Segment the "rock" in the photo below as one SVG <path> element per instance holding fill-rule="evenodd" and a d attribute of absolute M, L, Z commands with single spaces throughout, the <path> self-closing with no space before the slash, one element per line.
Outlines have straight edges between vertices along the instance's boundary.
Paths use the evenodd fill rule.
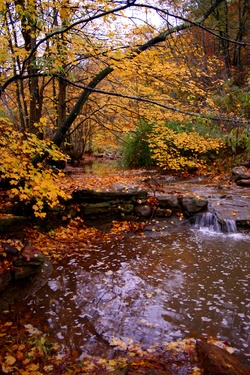
<path fill-rule="evenodd" d="M 9 215 L 5 215 L 4 217 L 0 219 L 0 235 L 15 235 L 15 237 L 20 236 L 20 234 L 22 234 L 23 229 L 27 226 L 28 222 L 28 220 L 26 217 Z"/>
<path fill-rule="evenodd" d="M 245 179 L 237 180 L 236 184 L 240 186 L 250 186 L 250 177 L 249 179 Z"/>
<path fill-rule="evenodd" d="M 13 261 L 13 265 L 16 267 L 29 266 L 37 267 L 41 265 L 45 261 L 45 257 L 43 253 L 37 250 L 30 252 L 23 250 L 25 251 L 22 251 L 19 257 Z"/>
<path fill-rule="evenodd" d="M 139 205 L 135 207 L 134 210 L 135 215 L 139 217 L 149 217 L 151 215 L 152 211 L 150 206 L 148 205 Z"/>
<path fill-rule="evenodd" d="M 72 196 L 74 202 L 78 203 L 85 202 L 98 203 L 102 202 L 115 201 L 119 204 L 119 201 L 127 201 L 136 202 L 139 200 L 146 200 L 147 196 L 147 192 L 143 190 L 140 190 L 133 188 L 128 189 L 124 188 L 122 189 L 105 191 L 101 191 L 84 189 L 80 189 L 74 192 Z"/>
<path fill-rule="evenodd" d="M 12 275 L 10 270 L 7 270 L 0 274 L 0 291 L 4 290 L 5 289 L 12 279 Z"/>
<path fill-rule="evenodd" d="M 110 203 L 108 202 L 100 202 L 98 203 L 92 203 L 86 204 L 86 203 L 81 205 L 81 210 L 83 213 L 83 214 L 87 216 L 92 215 L 96 215 L 112 213 L 112 207 Z"/>
<path fill-rule="evenodd" d="M 239 195 L 225 195 L 219 199 L 210 202 L 210 209 L 217 217 L 220 222 L 225 222 L 225 220 L 235 220 L 237 225 L 246 226 L 250 226 L 250 199 L 243 197 Z"/>
<path fill-rule="evenodd" d="M 203 374 L 206 375 L 250 375 L 250 368 L 239 361 L 236 356 L 217 346 L 206 342 L 205 341 L 197 340 L 196 347 L 197 353 L 200 361 L 204 370 Z"/>
<path fill-rule="evenodd" d="M 156 213 L 155 211 L 156 217 L 171 217 L 173 213 L 173 211 L 171 209 L 167 208 L 157 208 Z"/>
<path fill-rule="evenodd" d="M 207 199 L 203 197 L 193 196 L 183 196 L 183 197 L 181 200 L 181 204 L 184 212 L 186 212 L 189 214 L 194 214 L 206 209 L 208 204 L 208 203 Z"/>
<path fill-rule="evenodd" d="M 41 272 L 41 266 L 32 266 L 27 265 L 23 266 L 15 266 L 14 269 L 14 280 L 22 279 L 27 278 L 31 276 Z"/>
<path fill-rule="evenodd" d="M 179 209 L 179 203 L 177 195 L 160 195 L 162 196 L 157 196 L 158 201 L 160 209 L 161 208 L 163 208 L 177 210 Z"/>
<path fill-rule="evenodd" d="M 28 276 L 26 275 L 28 277 L 23 277 L 25 274 L 23 273 L 21 278 L 17 278 L 16 281 L 13 277 L 9 284 L 1 291 L 0 297 L 1 301 L 0 306 L 0 312 L 9 309 L 10 305 L 19 300 L 20 301 L 26 298 L 30 295 L 33 294 L 43 286 L 47 281 L 53 270 L 53 266 L 49 260 L 45 258 L 45 262 L 41 266 L 37 267 L 32 267 L 36 269 L 36 273 L 33 273 Z"/>
<path fill-rule="evenodd" d="M 31 245 L 29 244 L 27 245 L 26 245 L 23 251 L 22 251 L 17 259 L 13 260 L 14 278 L 15 280 L 23 278 L 27 278 L 31 276 L 40 272 L 41 272 L 41 267 L 45 261 L 46 258 L 42 252 L 32 249 Z"/>
<path fill-rule="evenodd" d="M 9 269 L 3 270 L 0 274 L 0 290 L 4 290 L 10 282 L 12 280 L 27 278 L 35 274 L 40 273 L 46 259 L 45 255 L 41 252 L 32 247 L 31 243 L 27 243 L 21 251 L 8 244 L 3 242 L 2 247 L 7 257 L 9 264 Z"/>
<path fill-rule="evenodd" d="M 108 201 L 110 202 L 89 203 L 90 204 L 84 203 L 82 203 L 80 207 L 81 207 L 81 212 L 82 212 L 84 216 L 92 216 L 107 215 L 124 214 L 128 214 L 133 213 L 134 207 L 134 205 L 129 203 L 130 202 L 124 202 Z"/>
<path fill-rule="evenodd" d="M 248 160 L 246 161 L 241 163 L 241 166 L 244 166 L 250 168 L 250 160 Z"/>
<path fill-rule="evenodd" d="M 232 173 L 231 180 L 235 182 L 238 182 L 236 181 L 241 180 L 250 179 L 250 173 L 248 168 L 244 166 L 241 166 L 233 168 Z"/>

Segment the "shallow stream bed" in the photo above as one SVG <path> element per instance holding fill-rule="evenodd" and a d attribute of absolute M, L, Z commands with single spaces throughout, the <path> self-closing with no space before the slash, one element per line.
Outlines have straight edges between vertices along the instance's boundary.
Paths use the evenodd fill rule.
<path fill-rule="evenodd" d="M 29 314 L 32 322 L 38 329 L 44 330 L 61 343 L 65 350 L 78 350 L 80 358 L 86 355 L 112 355 L 109 344 L 118 339 L 128 343 L 137 343 L 147 348 L 151 347 L 155 344 L 187 337 L 213 336 L 244 352 L 250 360 L 250 237 L 248 233 L 225 234 L 191 228 L 189 225 L 174 225 L 170 223 L 159 232 L 148 231 L 144 236 L 136 235 L 117 242 L 101 245 L 77 257 L 73 255 L 65 259 L 64 263 L 56 266 L 47 284 L 32 296 L 18 304 L 19 314 Z"/>

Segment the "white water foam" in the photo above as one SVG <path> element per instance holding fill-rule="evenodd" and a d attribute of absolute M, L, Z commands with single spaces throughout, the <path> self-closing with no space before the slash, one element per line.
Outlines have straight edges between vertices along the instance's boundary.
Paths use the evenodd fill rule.
<path fill-rule="evenodd" d="M 206 212 L 205 214 L 199 215 L 196 216 L 195 221 L 194 228 L 197 229 L 205 230 L 209 232 L 222 233 L 234 234 L 237 233 L 237 228 L 236 221 L 234 220 L 226 220 L 226 219 L 222 222 L 219 221 L 216 215 L 212 212 Z"/>

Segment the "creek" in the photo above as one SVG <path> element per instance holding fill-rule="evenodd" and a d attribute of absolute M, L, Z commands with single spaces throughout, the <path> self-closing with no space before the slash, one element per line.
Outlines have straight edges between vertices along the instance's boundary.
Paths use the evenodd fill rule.
<path fill-rule="evenodd" d="M 97 245 L 81 254 L 65 254 L 65 259 L 56 265 L 46 285 L 25 299 L 16 303 L 13 307 L 19 316 L 28 316 L 31 323 L 42 332 L 46 332 L 61 344 L 64 352 L 78 351 L 80 359 L 94 355 L 111 358 L 115 351 L 110 343 L 123 342 L 125 346 L 134 343 L 148 349 L 156 344 L 167 342 L 187 337 L 213 337 L 230 345 L 243 352 L 250 363 L 250 231 L 241 229 L 237 231 L 234 220 L 227 221 L 227 233 L 223 233 L 224 228 L 219 227 L 213 216 L 208 212 L 192 225 L 189 221 L 180 222 L 179 219 L 161 219 L 150 225 L 143 235 L 137 234 L 126 237 L 121 240 Z M 171 190 L 184 192 L 191 191 L 207 196 L 215 202 L 224 194 L 228 194 L 222 187 L 219 193 L 213 186 L 209 186 L 203 181 L 172 182 L 167 180 Z M 229 190 L 230 194 L 249 195 L 249 189 Z"/>
<path fill-rule="evenodd" d="M 62 344 L 65 350 L 78 350 L 80 358 L 89 355 L 112 356 L 112 349 L 108 344 L 115 339 L 121 339 L 125 342 L 139 344 L 143 347 L 151 347 L 155 344 L 187 337 L 213 336 L 244 352 L 250 361 L 250 297 L 249 292 L 250 272 L 250 235 L 245 232 L 226 234 L 206 228 L 196 228 L 189 225 L 175 225 L 163 221 L 161 230 L 157 232 L 146 231 L 145 235 L 135 235 L 116 242 L 98 246 L 79 257 L 73 255 L 65 259 L 65 263 L 55 266 L 53 273 L 45 286 L 19 304 L 19 314 L 31 313 L 31 319 L 38 329 L 46 330 Z"/>

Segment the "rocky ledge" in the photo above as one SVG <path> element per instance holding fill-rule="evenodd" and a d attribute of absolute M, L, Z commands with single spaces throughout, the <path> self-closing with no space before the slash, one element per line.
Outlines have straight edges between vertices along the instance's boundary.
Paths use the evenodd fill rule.
<path fill-rule="evenodd" d="M 14 293 L 8 292 L 5 296 L 3 291 L 10 285 L 13 292 L 15 290 L 16 280 L 20 285 L 20 280 L 27 280 L 27 285 L 24 292 L 29 294 L 36 286 L 44 284 L 52 271 L 52 266 L 50 262 L 43 253 L 37 250 L 28 243 L 20 250 L 6 242 L 3 241 L 0 245 L 0 262 L 2 265 L 0 268 L 0 282 L 1 304 L 1 308 L 7 304 L 6 297 L 7 295 L 8 299 L 15 298 Z M 18 294 L 22 293 L 20 286 L 18 289 Z M 5 269 L 4 267 L 5 263 L 9 266 Z"/>
<path fill-rule="evenodd" d="M 231 180 L 235 182 L 236 182 L 237 185 L 242 186 L 250 186 L 250 169 L 248 164 L 247 164 L 248 166 L 244 166 L 244 165 L 233 168 L 232 173 Z"/>

